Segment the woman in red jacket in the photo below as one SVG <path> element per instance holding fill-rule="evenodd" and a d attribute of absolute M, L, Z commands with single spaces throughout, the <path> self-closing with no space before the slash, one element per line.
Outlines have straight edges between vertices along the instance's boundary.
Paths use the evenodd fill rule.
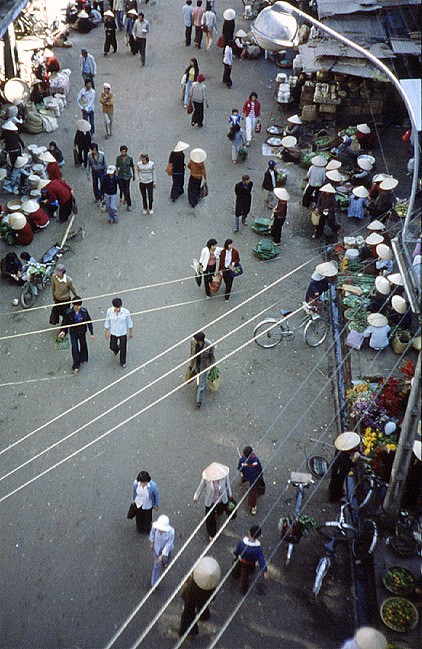
<path fill-rule="evenodd" d="M 49 180 L 62 179 L 62 174 L 59 165 L 55 158 L 50 151 L 46 151 L 40 156 L 42 161 L 47 164 L 46 170 Z"/>
<path fill-rule="evenodd" d="M 245 132 L 246 146 L 249 146 L 252 138 L 252 134 L 256 127 L 257 123 L 260 123 L 260 103 L 258 100 L 258 96 L 256 92 L 252 92 L 249 97 L 244 104 L 242 111 L 242 115 L 245 120 Z"/>
<path fill-rule="evenodd" d="M 225 241 L 223 250 L 221 251 L 220 256 L 219 271 L 223 271 L 223 278 L 225 285 L 225 302 L 229 300 L 231 290 L 234 277 L 233 273 L 233 269 L 240 265 L 240 258 L 239 253 L 233 246 L 233 240 L 229 238 Z"/>

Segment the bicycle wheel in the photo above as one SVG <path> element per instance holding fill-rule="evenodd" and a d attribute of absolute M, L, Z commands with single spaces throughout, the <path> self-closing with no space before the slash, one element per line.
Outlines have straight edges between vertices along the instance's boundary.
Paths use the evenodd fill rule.
<path fill-rule="evenodd" d="M 315 347 L 321 344 L 325 339 L 327 335 L 328 331 L 328 326 L 326 322 L 323 318 L 319 317 L 318 318 L 312 319 L 306 324 L 304 331 L 304 337 L 305 343 L 311 347 Z"/>
<path fill-rule="evenodd" d="M 374 484 L 372 478 L 369 476 L 363 476 L 357 483 L 353 491 L 352 499 L 357 501 L 359 511 L 366 507 L 372 495 Z"/>
<path fill-rule="evenodd" d="M 34 304 L 36 297 L 36 296 L 33 292 L 29 283 L 26 283 L 23 287 L 20 296 L 20 303 L 23 308 L 29 308 Z"/>
<path fill-rule="evenodd" d="M 324 537 L 328 539 L 335 539 L 339 541 L 348 541 L 353 539 L 356 535 L 357 531 L 354 527 L 347 523 L 340 524 L 338 521 L 329 521 L 317 527 L 317 531 Z"/>
<path fill-rule="evenodd" d="M 256 343 L 263 348 L 271 348 L 276 346 L 282 340 L 285 329 L 282 325 L 275 326 L 279 321 L 275 318 L 267 318 L 258 324 L 255 328 L 253 334 Z M 272 326 L 274 327 L 270 330 L 267 329 Z"/>

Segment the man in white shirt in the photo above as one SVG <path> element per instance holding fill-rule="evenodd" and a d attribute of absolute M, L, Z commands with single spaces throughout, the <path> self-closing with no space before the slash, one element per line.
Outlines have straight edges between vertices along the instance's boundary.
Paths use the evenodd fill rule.
<path fill-rule="evenodd" d="M 96 93 L 92 86 L 92 79 L 88 78 L 85 81 L 85 87 L 80 90 L 77 97 L 77 103 L 82 112 L 82 118 L 87 121 L 91 124 L 91 136 L 93 136 L 95 131 L 94 119 L 94 115 L 95 101 Z"/>
<path fill-rule="evenodd" d="M 122 307 L 122 301 L 119 297 L 112 300 L 112 307 L 107 310 L 106 317 L 104 325 L 105 329 L 105 338 L 110 340 L 110 348 L 116 356 L 120 352 L 120 363 L 123 368 L 126 367 L 127 341 L 127 336 L 129 332 L 129 338 L 133 338 L 133 324 L 129 310 Z"/>
<path fill-rule="evenodd" d="M 224 49 L 223 63 L 224 67 L 223 81 L 229 89 L 232 87 L 231 73 L 233 60 L 232 43 L 228 41 Z"/>
<path fill-rule="evenodd" d="M 134 24 L 133 28 L 132 35 L 135 40 L 137 45 L 137 49 L 140 53 L 141 65 L 144 66 L 146 58 L 146 49 L 147 35 L 150 29 L 149 22 L 145 18 L 143 13 L 139 13 L 138 17 Z"/>
<path fill-rule="evenodd" d="M 191 46 L 192 26 L 193 22 L 192 21 L 192 15 L 193 9 L 192 4 L 192 0 L 186 0 L 185 4 L 183 5 L 182 10 L 183 17 L 185 29 L 185 46 Z"/>

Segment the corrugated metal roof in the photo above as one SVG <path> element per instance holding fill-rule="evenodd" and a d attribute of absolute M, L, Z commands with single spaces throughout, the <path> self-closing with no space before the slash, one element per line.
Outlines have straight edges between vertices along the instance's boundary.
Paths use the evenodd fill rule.
<path fill-rule="evenodd" d="M 299 52 L 301 57 L 304 73 L 312 73 L 319 70 L 331 71 L 369 79 L 376 79 L 382 81 L 388 81 L 388 78 L 364 58 L 350 58 L 322 56 L 319 46 L 311 47 L 307 44 L 299 46 Z"/>
<path fill-rule="evenodd" d="M 414 55 L 419 56 L 421 53 L 421 43 L 407 39 L 399 39 L 391 38 L 390 42 L 392 50 L 397 54 L 410 55 Z"/>
<path fill-rule="evenodd" d="M 29 1 L 30 0 L 1 0 L 0 5 L 0 38 L 2 38 L 7 30 L 10 24 L 17 18 L 24 8 Z"/>
<path fill-rule="evenodd" d="M 420 133 L 421 129 L 421 79 L 400 79 L 400 84 L 404 90 L 410 101 L 412 105 L 415 115 L 417 129 Z"/>
<path fill-rule="evenodd" d="M 381 8 L 381 5 L 375 0 L 352 0 L 349 2 L 345 2 L 341 0 L 318 0 L 317 11 L 318 9 L 318 16 L 320 20 L 330 16 L 348 15 L 360 12 L 370 12 Z"/>
<path fill-rule="evenodd" d="M 370 16 L 363 14 L 354 14 L 350 16 L 331 17 L 324 19 L 323 23 L 327 26 L 362 45 L 378 42 L 384 42 L 386 39 L 386 33 L 383 18 L 379 16 Z"/>
<path fill-rule="evenodd" d="M 310 49 L 318 50 L 318 57 L 324 56 L 337 58 L 341 57 L 347 59 L 351 58 L 356 59 L 367 59 L 364 55 L 338 41 L 331 39 L 313 39 L 307 42 Z M 369 52 L 378 58 L 385 59 L 394 58 L 394 54 L 385 42 L 375 43 L 366 48 Z"/>

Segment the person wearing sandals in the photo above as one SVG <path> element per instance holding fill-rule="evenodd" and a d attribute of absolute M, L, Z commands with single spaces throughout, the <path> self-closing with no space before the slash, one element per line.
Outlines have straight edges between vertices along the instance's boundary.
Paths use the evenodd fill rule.
<path fill-rule="evenodd" d="M 195 373 L 198 375 L 203 371 L 201 375 L 197 377 L 196 407 L 200 410 L 205 392 L 208 372 L 206 370 L 215 363 L 214 348 L 212 341 L 206 338 L 204 332 L 198 332 L 192 338 L 190 346 L 190 355 L 191 359 L 189 369 L 191 374 Z"/>
<path fill-rule="evenodd" d="M 225 512 L 229 515 L 227 505 L 232 494 L 229 477 L 229 467 L 217 462 L 212 462 L 207 468 L 203 470 L 201 482 L 195 492 L 193 499 L 195 504 L 198 500 L 205 487 L 205 516 L 207 516 L 205 523 L 208 536 L 210 541 L 214 538 L 217 532 L 217 515 Z"/>
<path fill-rule="evenodd" d="M 234 277 L 233 273 L 233 269 L 240 264 L 240 258 L 239 253 L 233 246 L 233 240 L 229 238 L 225 241 L 223 249 L 220 254 L 219 270 L 223 272 L 223 278 L 225 285 L 225 294 L 224 298 L 226 302 L 229 300 Z"/>

